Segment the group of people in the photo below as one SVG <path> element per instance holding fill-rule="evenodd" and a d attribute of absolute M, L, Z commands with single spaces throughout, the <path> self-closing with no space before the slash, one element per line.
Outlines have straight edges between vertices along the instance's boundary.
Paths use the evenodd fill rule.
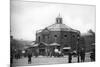
<path fill-rule="evenodd" d="M 81 59 L 80 58 L 81 62 L 83 62 L 85 61 L 85 51 L 86 50 L 82 49 L 79 54 L 79 55 Z M 73 54 L 70 52 L 69 54 L 68 52 L 68 57 L 69 55 L 68 59 L 68 63 L 72 63 L 72 58 Z M 28 64 L 31 64 L 32 60 L 32 53 L 29 53 L 27 57 L 28 57 Z"/>
<path fill-rule="evenodd" d="M 84 62 L 85 60 L 85 52 L 86 51 L 82 50 L 79 52 L 79 56 L 78 54 L 76 55 L 80 57 L 80 60 L 78 61 Z M 68 56 L 68 63 L 72 63 L 72 58 L 73 54 L 71 53 L 69 53 Z"/>
<path fill-rule="evenodd" d="M 84 62 L 85 60 L 85 50 L 82 48 L 79 52 L 78 54 L 77 52 L 77 56 L 79 56 L 79 62 Z M 94 48 L 90 54 L 90 57 L 91 61 L 95 61 L 95 50 Z M 68 54 L 68 63 L 72 63 L 72 61 L 73 53 L 71 52 L 69 53 Z M 28 64 L 31 64 L 32 60 L 32 53 L 28 53 L 27 55 L 28 59 Z M 58 55 L 60 54 L 61 52 L 58 54 L 58 52 L 59 51 L 55 50 L 55 56 L 60 57 Z M 11 53 L 11 63 L 13 63 L 13 55 Z M 18 56 L 20 55 L 16 56 L 16 57 L 20 57 Z"/>
<path fill-rule="evenodd" d="M 80 57 L 80 60 L 78 61 L 84 62 L 85 60 L 85 50 L 83 49 L 81 49 L 79 53 L 79 54 L 76 55 Z M 70 52 L 68 55 L 68 63 L 72 63 L 72 58 L 73 54 Z"/>
<path fill-rule="evenodd" d="M 80 53 L 76 55 L 79 56 L 79 62 L 84 62 L 85 60 L 85 50 L 83 48 L 78 52 Z M 90 54 L 90 57 L 91 61 L 95 61 L 95 50 L 94 48 Z M 69 53 L 68 56 L 69 56 L 68 59 L 68 63 L 72 63 L 72 58 L 73 54 L 71 53 Z"/>

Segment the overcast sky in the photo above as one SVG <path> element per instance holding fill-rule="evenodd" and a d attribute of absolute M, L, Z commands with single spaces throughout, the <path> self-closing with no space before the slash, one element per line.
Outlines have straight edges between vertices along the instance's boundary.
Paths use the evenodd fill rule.
<path fill-rule="evenodd" d="M 11 0 L 11 33 L 14 37 L 15 38 L 20 39 L 31 40 L 35 40 L 36 29 L 37 30 L 42 29 L 46 27 L 55 23 L 55 21 L 56 17 L 60 14 L 63 19 L 63 23 L 74 29 L 78 30 L 82 33 L 86 33 L 89 29 L 93 29 L 91 30 L 95 31 L 95 6 L 81 5 L 64 4 L 60 4 L 48 3 L 32 2 L 22 1 L 17 1 L 13 0 L 13 1 Z"/>

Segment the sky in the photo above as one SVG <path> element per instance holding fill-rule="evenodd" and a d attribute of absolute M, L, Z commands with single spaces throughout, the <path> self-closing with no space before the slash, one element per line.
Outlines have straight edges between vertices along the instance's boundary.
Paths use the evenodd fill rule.
<path fill-rule="evenodd" d="M 96 9 L 94 5 L 83 5 L 63 4 L 51 3 L 37 2 L 31 1 L 15 0 L 11 0 L 11 5 L 10 7 L 11 11 L 10 15 L 11 13 L 11 36 L 12 34 L 14 38 L 19 39 L 29 40 L 34 41 L 36 36 L 36 31 L 41 29 L 45 29 L 44 28 L 53 24 L 56 23 L 56 18 L 60 13 L 60 15 L 63 19 L 63 23 L 72 28 L 78 30 L 82 33 L 86 33 L 89 29 L 92 29 L 95 33 L 95 22 L 96 24 L 95 15 L 95 9 Z"/>

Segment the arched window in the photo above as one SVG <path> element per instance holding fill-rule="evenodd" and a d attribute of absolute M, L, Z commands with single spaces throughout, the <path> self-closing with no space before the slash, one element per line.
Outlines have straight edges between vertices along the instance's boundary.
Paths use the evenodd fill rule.
<path fill-rule="evenodd" d="M 54 35 L 54 39 L 56 43 L 57 41 L 57 35 Z"/>

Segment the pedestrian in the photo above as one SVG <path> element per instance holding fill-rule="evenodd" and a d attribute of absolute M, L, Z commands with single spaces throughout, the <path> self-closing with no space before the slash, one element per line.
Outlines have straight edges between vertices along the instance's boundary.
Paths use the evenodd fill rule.
<path fill-rule="evenodd" d="M 31 64 L 31 60 L 32 54 L 30 52 L 28 55 L 28 64 Z"/>
<path fill-rule="evenodd" d="M 82 48 L 80 52 L 81 62 L 84 62 L 85 60 L 85 50 Z"/>
<path fill-rule="evenodd" d="M 13 64 L 13 55 L 11 53 L 10 60 L 11 64 Z"/>
<path fill-rule="evenodd" d="M 90 53 L 90 57 L 91 61 L 95 61 L 95 49 L 93 49 L 91 55 Z"/>
<path fill-rule="evenodd" d="M 68 63 L 72 63 L 72 54 L 71 51 L 68 55 Z"/>
<path fill-rule="evenodd" d="M 58 51 L 59 53 L 58 49 L 55 49 L 54 52 L 55 55 L 53 56 L 58 57 Z"/>

